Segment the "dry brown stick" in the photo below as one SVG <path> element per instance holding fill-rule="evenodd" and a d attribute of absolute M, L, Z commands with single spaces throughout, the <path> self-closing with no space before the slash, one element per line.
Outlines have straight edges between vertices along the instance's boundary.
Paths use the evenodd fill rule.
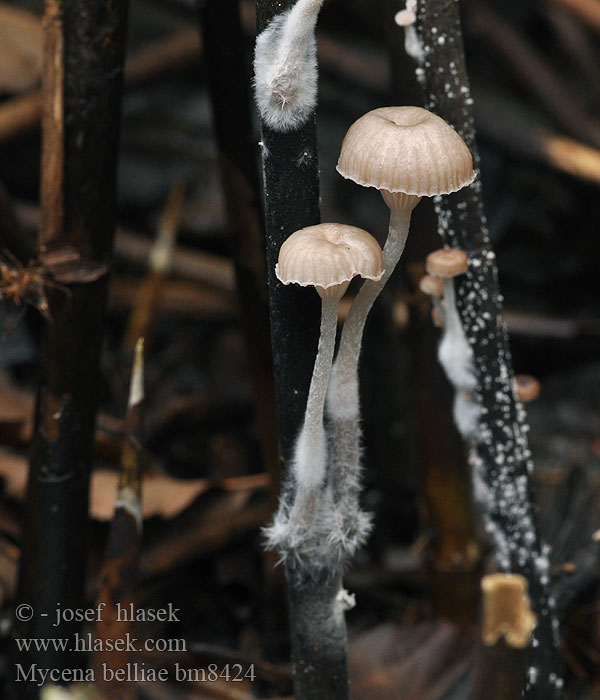
<path fill-rule="evenodd" d="M 173 275 L 216 288 L 224 292 L 235 292 L 235 285 L 233 264 L 225 257 L 179 245 L 174 250 L 171 256 L 170 271 Z M 153 240 L 149 237 L 124 227 L 117 227 L 114 245 L 114 253 L 119 258 L 147 270 L 150 265 L 153 245 Z M 32 236 L 39 226 L 40 214 L 39 207 L 17 203 L 15 209 L 18 220 L 24 232 L 28 237 Z"/>
<path fill-rule="evenodd" d="M 494 141 L 510 152 L 520 157 L 524 156 L 544 163 L 556 169 L 581 179 L 600 184 L 600 150 L 581 143 L 573 139 L 527 124 L 521 119 L 515 118 L 509 109 L 494 109 L 479 107 L 475 109 L 477 128 L 481 135 Z"/>
<path fill-rule="evenodd" d="M 600 86 L 598 84 L 598 75 L 600 71 L 600 62 L 594 41 L 595 37 L 591 35 L 586 26 L 581 23 L 578 17 L 573 15 L 568 9 L 556 3 L 548 3 L 545 14 L 552 26 L 557 39 L 567 57 L 571 60 L 574 70 L 574 75 L 578 80 L 580 86 L 585 79 L 586 99 L 587 105 L 597 105 Z"/>
<path fill-rule="evenodd" d="M 600 3 L 596 0 L 549 0 L 570 10 L 591 27 L 600 33 Z"/>
<path fill-rule="evenodd" d="M 550 65 L 548 59 L 539 53 L 516 28 L 486 5 L 477 2 L 469 5 L 469 17 L 472 27 L 499 53 L 521 83 L 535 94 L 559 123 L 574 137 L 590 144 L 600 146 L 600 123 L 587 113 L 577 97 L 566 82 Z"/>
<path fill-rule="evenodd" d="M 182 181 L 172 187 L 165 210 L 160 218 L 156 237 L 150 255 L 150 269 L 147 275 L 138 288 L 125 336 L 124 347 L 132 349 L 140 337 L 148 338 L 150 325 L 156 312 L 167 273 L 170 267 L 185 195 L 185 185 Z"/>
<path fill-rule="evenodd" d="M 44 326 L 41 351 L 35 428 L 32 446 L 19 584 L 19 599 L 33 607 L 36 615 L 16 631 L 18 635 L 47 639 L 54 636 L 71 637 L 79 623 L 64 620 L 55 628 L 51 615 L 58 607 L 75 609 L 83 606 L 85 572 L 89 474 L 92 452 L 108 270 L 116 215 L 115 184 L 127 3 L 104 0 L 83 4 L 68 0 L 46 0 L 43 93 L 44 98 L 41 194 L 42 208 L 39 242 L 40 252 L 72 249 L 80 261 L 58 287 L 46 290 L 49 321 Z M 72 668 L 81 661 L 70 654 L 51 648 L 19 654 L 21 662 L 59 669 Z M 16 696 L 39 691 L 34 687 L 17 690 Z M 91 267 L 97 272 L 90 277 L 86 271 Z"/>
<path fill-rule="evenodd" d="M 211 321 L 228 321 L 236 319 L 239 312 L 233 294 L 201 286 L 194 282 L 179 280 L 165 280 L 161 285 L 161 292 L 155 308 L 155 313 L 162 316 L 187 317 Z M 121 313 L 129 313 L 133 302 L 140 293 L 140 289 L 144 282 L 137 279 L 125 278 L 111 280 L 108 304 L 111 310 Z"/>
<path fill-rule="evenodd" d="M 144 579 L 160 575 L 192 561 L 205 553 L 215 551 L 234 539 L 265 524 L 271 512 L 270 504 L 266 498 L 254 503 L 249 503 L 248 493 L 240 492 L 236 493 L 230 492 L 216 504 L 190 516 L 184 537 L 181 530 L 170 533 L 144 549 L 140 562 L 140 574 Z"/>
<path fill-rule="evenodd" d="M 126 87 L 136 87 L 197 61 L 202 51 L 202 44 L 197 32 L 193 30 L 179 30 L 141 49 L 126 62 L 124 77 Z"/>
<path fill-rule="evenodd" d="M 110 528 L 103 566 L 100 575 L 99 609 L 102 613 L 97 622 L 95 637 L 103 642 L 102 650 L 95 652 L 94 661 L 96 684 L 105 697 L 131 700 L 136 696 L 135 684 L 115 681 L 113 675 L 105 673 L 104 666 L 112 671 L 126 670 L 133 657 L 126 649 L 115 650 L 106 645 L 106 640 L 126 639 L 133 635 L 134 627 L 131 615 L 119 616 L 119 607 L 127 609 L 135 605 L 134 594 L 138 576 L 138 564 L 143 518 L 141 501 L 144 460 L 141 446 L 142 434 L 142 407 L 144 395 L 143 362 L 144 345 L 141 337 L 136 344 L 134 364 L 132 371 L 119 483 L 114 515 Z"/>
<path fill-rule="evenodd" d="M 189 30 L 183 30 L 170 35 L 143 49 L 127 61 L 125 77 L 127 86 L 136 86 L 147 82 L 197 60 L 201 47 L 197 32 Z M 0 104 L 0 145 L 9 142 L 18 137 L 27 134 L 39 126 L 42 109 L 42 96 L 40 92 L 36 92 L 18 96 Z"/>
<path fill-rule="evenodd" d="M 183 247 L 178 245 L 172 253 L 170 270 L 174 275 L 203 283 L 223 291 L 234 292 L 235 286 L 233 266 L 231 262 L 224 257 Z M 115 243 L 115 255 L 129 262 L 148 266 L 153 243 L 150 238 L 121 227 L 117 231 Z"/>

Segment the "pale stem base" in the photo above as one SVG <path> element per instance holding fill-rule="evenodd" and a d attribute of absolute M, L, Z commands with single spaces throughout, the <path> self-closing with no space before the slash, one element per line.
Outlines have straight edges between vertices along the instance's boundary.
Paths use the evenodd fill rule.
<path fill-rule="evenodd" d="M 332 371 L 327 403 L 331 441 L 331 482 L 337 511 L 336 518 L 340 531 L 337 536 L 342 542 L 360 540 L 366 535 L 370 526 L 369 518 L 360 512 L 358 502 L 360 491 L 360 472 L 358 362 L 364 327 L 369 311 L 396 267 L 404 249 L 408 234 L 412 209 L 392 211 L 388 236 L 383 251 L 383 277 L 377 281 L 365 281 L 353 303 L 343 328 L 339 349 Z"/>

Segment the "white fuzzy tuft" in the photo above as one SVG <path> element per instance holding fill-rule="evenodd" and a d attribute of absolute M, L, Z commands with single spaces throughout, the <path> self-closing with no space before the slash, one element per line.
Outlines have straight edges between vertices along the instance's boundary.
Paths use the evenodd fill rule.
<path fill-rule="evenodd" d="M 345 589 L 341 588 L 336 596 L 336 602 L 340 607 L 342 611 L 352 610 L 356 605 L 356 601 L 355 594 L 351 593 Z"/>
<path fill-rule="evenodd" d="M 424 49 L 418 36 L 414 24 L 409 24 L 404 27 L 405 33 L 405 41 L 404 45 L 406 53 L 419 64 L 425 63 L 425 56 Z"/>
<path fill-rule="evenodd" d="M 319 10 L 325 0 L 299 0 L 291 9 L 274 18 L 266 29 L 257 37 L 255 50 L 254 69 L 255 97 L 263 123 L 275 131 L 286 132 L 296 129 L 308 119 L 316 106 L 318 74 L 315 37 L 314 32 Z"/>
<path fill-rule="evenodd" d="M 327 461 L 327 443 L 323 428 L 316 435 L 303 426 L 297 439 L 292 466 L 297 488 L 309 490 L 320 486 L 324 480 Z"/>
<path fill-rule="evenodd" d="M 334 363 L 329 379 L 326 407 L 328 416 L 334 420 L 342 421 L 353 418 L 358 424 L 359 408 L 359 395 L 358 378 L 355 373 L 351 376 L 340 376 L 338 363 Z"/>
<path fill-rule="evenodd" d="M 405 9 L 396 13 L 394 20 L 397 25 L 403 27 L 405 32 L 405 50 L 407 54 L 420 64 L 424 63 L 425 57 L 424 50 L 415 28 L 417 4 L 416 0 L 407 0 Z"/>
<path fill-rule="evenodd" d="M 445 300 L 445 324 L 444 333 L 438 349 L 438 357 L 450 381 L 457 390 L 470 392 L 475 388 L 477 383 L 473 363 L 473 352 L 466 338 L 454 299 L 453 281 L 449 281 L 449 286 L 446 287 Z"/>
<path fill-rule="evenodd" d="M 455 423 L 459 432 L 464 439 L 472 439 L 477 430 L 480 411 L 478 405 L 472 400 L 472 394 L 458 390 L 455 395 L 453 410 L 453 414 Z"/>
<path fill-rule="evenodd" d="M 473 368 L 472 354 L 472 350 L 467 341 L 461 326 L 458 323 L 458 327 L 450 331 L 444 333 L 438 349 L 438 357 L 449 379 L 455 388 L 469 391 L 474 389 L 476 385 L 476 379 Z"/>

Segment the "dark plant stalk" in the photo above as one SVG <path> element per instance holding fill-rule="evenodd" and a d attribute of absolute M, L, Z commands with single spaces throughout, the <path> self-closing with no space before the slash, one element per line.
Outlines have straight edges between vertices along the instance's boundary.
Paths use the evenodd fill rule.
<path fill-rule="evenodd" d="M 66 276 L 54 276 L 58 286 L 47 287 L 49 320 L 44 329 L 35 428 L 32 446 L 19 585 L 19 600 L 32 606 L 35 615 L 16 632 L 22 636 L 41 638 L 72 636 L 78 625 L 64 622 L 53 628 L 56 608 L 83 608 L 89 478 L 99 378 L 99 358 L 102 336 L 108 267 L 115 223 L 115 179 L 127 3 L 123 0 L 82 3 L 71 0 L 46 0 L 43 91 L 44 99 L 41 190 L 42 213 L 39 242 L 41 251 L 72 247 L 79 257 Z M 58 669 L 71 668 L 76 664 L 69 652 L 47 651 L 21 655 L 20 662 Z M 39 688 L 30 686 L 19 690 L 20 697 L 37 697 Z"/>
<path fill-rule="evenodd" d="M 470 696 L 470 700 L 520 700 L 527 675 L 528 650 L 509 647 L 502 638 L 492 646 L 487 646 L 480 641 L 476 655 L 475 672 Z"/>
<path fill-rule="evenodd" d="M 457 282 L 457 303 L 464 330 L 473 351 L 478 385 L 475 397 L 481 409 L 479 428 L 471 451 L 475 494 L 482 505 L 487 529 L 493 542 L 496 563 L 500 571 L 518 573 L 527 578 L 534 609 L 538 619 L 531 656 L 531 668 L 524 697 L 548 700 L 561 696 L 562 681 L 557 650 L 557 622 L 549 592 L 549 573 L 548 560 L 539 535 L 529 476 L 532 468 L 523 411 L 516 402 L 513 390 L 513 373 L 506 329 L 502 319 L 502 303 L 494 254 L 490 246 L 481 193 L 480 174 L 471 187 L 437 201 L 436 208 L 439 219 L 439 232 L 447 245 L 467 251 L 470 259 L 470 271 Z M 458 0 L 418 0 L 416 30 L 423 53 L 417 72 L 425 97 L 425 106 L 445 119 L 460 133 L 472 152 L 476 170 L 479 171 L 479 161 L 462 39 Z"/>
<path fill-rule="evenodd" d="M 282 134 L 262 124 L 262 152 L 271 330 L 280 452 L 284 470 L 284 490 L 294 485 L 286 480 L 295 442 L 303 422 L 318 340 L 320 312 L 319 296 L 313 290 L 301 289 L 295 285 L 283 286 L 275 277 L 275 266 L 281 245 L 294 230 L 319 223 L 319 186 L 315 117 L 313 113 L 302 125 Z M 342 583 L 341 565 L 330 570 L 299 563 L 291 557 L 286 560 L 295 697 L 299 700 L 346 700 L 348 696 L 346 661 L 346 632 L 342 605 L 337 599 Z M 276 15 L 292 7 L 295 0 L 257 0 L 258 32 L 262 32 Z"/>
<path fill-rule="evenodd" d="M 132 370 L 128 406 L 124 429 L 125 437 L 121 458 L 121 469 L 114 515 L 110 527 L 104 560 L 100 574 L 100 589 L 98 600 L 101 616 L 96 625 L 95 638 L 103 641 L 103 649 L 94 653 L 94 661 L 96 685 L 106 697 L 121 700 L 132 700 L 137 694 L 135 684 L 116 680 L 114 674 L 105 673 L 103 665 L 113 672 L 120 670 L 125 671 L 134 659 L 128 650 L 113 650 L 106 641 L 134 636 L 133 616 L 129 614 L 123 620 L 119 614 L 119 606 L 129 611 L 131 606 L 135 606 L 135 588 L 138 578 L 138 566 L 143 524 L 142 503 L 142 482 L 144 470 L 144 457 L 142 449 L 142 417 L 144 394 L 144 341 L 140 338 L 136 345 L 134 362 Z"/>
<path fill-rule="evenodd" d="M 471 482 L 464 445 L 452 418 L 453 388 L 437 358 L 438 331 L 431 322 L 431 303 L 418 289 L 418 281 L 425 272 L 423 261 L 430 252 L 439 246 L 433 208 L 423 200 L 413 213 L 411 220 L 411 233 L 403 256 L 415 290 L 415 302 L 411 307 L 409 339 L 410 343 L 412 388 L 411 396 L 416 458 L 428 526 L 433 534 L 428 561 L 428 577 L 432 602 L 437 613 L 458 622 L 475 622 L 479 592 L 480 548 L 475 536 L 476 528 L 471 499 Z M 414 77 L 414 62 L 404 50 L 404 30 L 393 22 L 395 14 L 406 7 L 406 0 L 386 0 L 386 23 L 391 69 L 392 104 L 419 104 L 422 98 L 420 88 Z"/>
<path fill-rule="evenodd" d="M 272 482 L 272 493 L 275 499 L 279 484 L 279 464 L 269 321 L 269 311 L 264 254 L 265 238 L 257 164 L 257 149 L 251 114 L 249 70 L 246 61 L 246 38 L 241 26 L 239 0 L 200 0 L 199 4 L 205 63 L 213 113 L 213 121 L 218 150 L 220 171 L 226 206 L 227 226 L 231 240 L 235 270 L 237 293 L 248 353 L 248 362 L 252 375 L 257 420 L 264 461 Z"/>

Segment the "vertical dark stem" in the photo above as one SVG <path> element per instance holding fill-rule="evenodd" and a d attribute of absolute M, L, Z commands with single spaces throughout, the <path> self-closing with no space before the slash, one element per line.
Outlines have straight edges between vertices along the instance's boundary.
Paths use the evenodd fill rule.
<path fill-rule="evenodd" d="M 20 636 L 43 638 L 71 636 L 77 625 L 67 622 L 53 628 L 57 608 L 82 608 L 86 565 L 86 531 L 89 475 L 99 379 L 99 364 L 108 268 L 115 222 L 115 183 L 126 12 L 126 0 L 97 0 L 85 3 L 68 0 L 46 0 L 45 23 L 45 52 L 42 175 L 41 186 L 42 215 L 40 249 L 72 246 L 80 256 L 80 268 L 72 271 L 64 288 L 48 289 L 49 321 L 44 329 L 35 431 L 33 439 L 19 588 L 19 600 L 32 606 L 34 617 L 17 632 Z M 47 651 L 22 654 L 19 663 L 57 669 L 71 668 L 78 663 L 68 652 Z M 37 697 L 38 687 L 22 684 L 19 697 Z"/>
<path fill-rule="evenodd" d="M 341 586 L 341 576 L 331 576 L 331 572 L 321 570 L 313 577 L 308 577 L 288 566 L 288 589 L 291 624 L 290 628 L 294 667 L 294 688 L 296 700 L 347 700 L 348 694 L 346 659 L 346 630 L 342 603 L 335 601 Z"/>
<path fill-rule="evenodd" d="M 457 283 L 457 303 L 466 335 L 473 350 L 478 383 L 476 398 L 481 408 L 480 424 L 472 452 L 475 492 L 483 506 L 486 527 L 493 540 L 497 566 L 502 571 L 523 574 L 529 581 L 530 593 L 538 620 L 531 662 L 536 671 L 530 674 L 525 697 L 550 700 L 561 696 L 560 664 L 556 649 L 556 622 L 549 594 L 548 562 L 539 536 L 529 477 L 532 467 L 522 411 L 516 403 L 513 391 L 513 374 L 507 336 L 502 317 L 502 299 L 499 289 L 495 258 L 490 246 L 481 193 L 479 173 L 474 185 L 438 200 L 439 231 L 447 245 L 465 250 L 470 256 L 470 271 Z M 417 31 L 423 51 L 423 61 L 416 71 L 425 95 L 425 106 L 438 114 L 456 128 L 472 151 L 477 172 L 479 161 L 462 39 L 458 0 L 418 0 Z"/>
<path fill-rule="evenodd" d="M 266 467 L 271 477 L 274 490 L 278 489 L 279 474 L 272 360 L 270 342 L 269 313 L 264 254 L 265 245 L 264 226 L 260 201 L 261 197 L 258 175 L 258 153 L 251 116 L 249 71 L 246 62 L 245 37 L 241 28 L 239 0 L 204 0 L 199 3 L 205 63 L 213 111 L 213 120 L 219 155 L 219 163 L 227 210 L 227 224 L 231 238 L 238 295 L 253 381 L 257 419 Z"/>
<path fill-rule="evenodd" d="M 320 223 L 318 159 L 316 135 L 316 122 L 314 116 L 296 130 L 288 133 L 280 133 L 262 125 L 262 154 L 268 285 L 280 454 L 285 463 L 289 460 L 304 414 L 319 332 L 320 300 L 313 290 L 301 289 L 293 285 L 284 287 L 275 277 L 275 267 L 281 245 L 287 237 L 297 229 Z M 258 32 L 262 31 L 274 16 L 294 5 L 293 0 L 257 0 Z"/>
<path fill-rule="evenodd" d="M 110 527 L 104 559 L 100 574 L 100 588 L 98 599 L 100 614 L 96 624 L 95 639 L 104 642 L 94 653 L 95 685 L 105 697 L 114 700 L 134 700 L 137 696 L 136 684 L 119 680 L 115 676 L 118 671 L 125 673 L 130 665 L 136 661 L 135 655 L 128 649 L 114 650 L 108 640 L 125 639 L 135 636 L 134 615 L 123 616 L 118 613 L 120 609 L 135 610 L 135 590 L 138 579 L 138 566 L 142 535 L 143 516 L 141 503 L 144 468 L 143 435 L 143 363 L 144 344 L 141 338 L 137 342 L 131 377 L 129 401 L 124 429 L 125 437 L 121 457 L 121 469 L 114 515 Z M 104 669 L 111 669 L 107 674 Z"/>
<path fill-rule="evenodd" d="M 523 689 L 527 675 L 528 649 L 518 649 L 510 647 L 502 639 L 492 646 L 486 646 L 481 640 L 477 650 L 475 670 L 472 689 L 469 698 L 471 700 L 520 700 L 523 696 Z"/>
<path fill-rule="evenodd" d="M 287 133 L 280 133 L 262 125 L 262 154 L 269 297 L 280 455 L 284 465 L 289 464 L 295 441 L 302 424 L 318 341 L 320 310 L 319 298 L 315 291 L 280 285 L 275 276 L 275 266 L 281 244 L 295 230 L 319 223 L 319 188 L 315 115 L 297 129 Z M 346 635 L 344 618 L 335 599 L 341 587 L 342 571 L 314 571 L 307 567 L 289 562 L 286 567 L 288 586 L 295 697 L 299 700 L 345 700 L 348 696 L 346 664 Z M 257 0 L 258 32 L 262 31 L 276 15 L 294 6 L 294 0 Z"/>
<path fill-rule="evenodd" d="M 471 503 L 471 486 L 465 448 L 452 417 L 453 389 L 438 360 L 436 351 L 440 334 L 431 321 L 431 302 L 417 291 L 416 300 L 411 309 L 410 339 L 413 421 L 417 464 L 428 523 L 433 535 L 428 567 L 430 590 L 434 608 L 439 614 L 461 622 L 476 620 L 479 593 L 479 548 L 476 541 L 474 512 Z M 386 24 L 390 55 L 393 104 L 417 104 L 422 100 L 420 88 L 414 76 L 414 60 L 406 54 L 404 46 L 404 30 L 393 22 L 394 15 L 406 6 L 405 0 L 386 0 Z M 428 253 L 439 246 L 433 209 L 427 200 L 422 200 L 411 218 L 411 230 L 403 256 L 415 289 L 421 276 L 425 273 L 423 262 Z"/>

